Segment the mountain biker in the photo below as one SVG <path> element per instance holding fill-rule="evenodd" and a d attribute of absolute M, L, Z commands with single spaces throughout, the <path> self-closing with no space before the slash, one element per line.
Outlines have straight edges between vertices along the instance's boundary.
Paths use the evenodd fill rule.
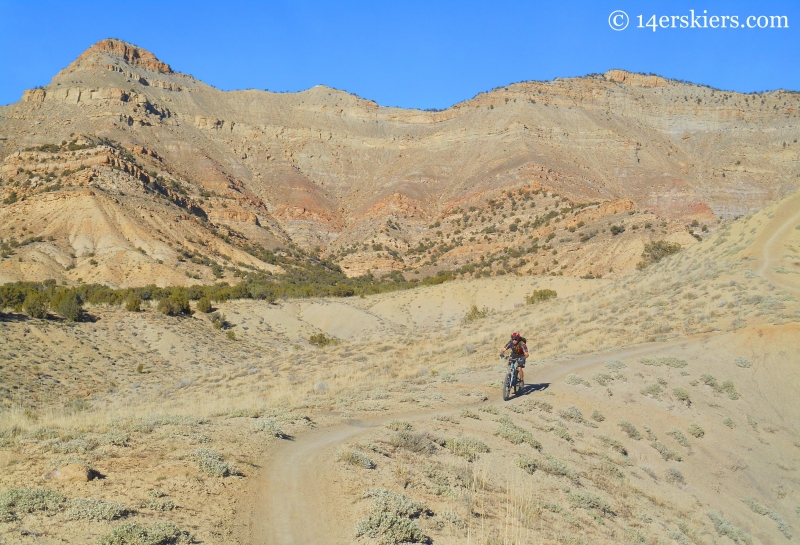
<path fill-rule="evenodd" d="M 525 339 L 517 332 L 511 334 L 511 338 L 501 351 L 499 356 L 503 356 L 507 350 L 511 350 L 511 358 L 516 359 L 518 363 L 518 372 L 519 380 L 524 384 L 524 370 L 526 358 L 529 357 L 529 354 Z"/>

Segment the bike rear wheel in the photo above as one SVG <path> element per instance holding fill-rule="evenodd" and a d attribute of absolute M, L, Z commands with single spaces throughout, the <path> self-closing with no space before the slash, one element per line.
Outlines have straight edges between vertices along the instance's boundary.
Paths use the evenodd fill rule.
<path fill-rule="evenodd" d="M 511 397 L 511 373 L 507 373 L 503 386 L 503 397 L 504 401 L 508 401 Z"/>

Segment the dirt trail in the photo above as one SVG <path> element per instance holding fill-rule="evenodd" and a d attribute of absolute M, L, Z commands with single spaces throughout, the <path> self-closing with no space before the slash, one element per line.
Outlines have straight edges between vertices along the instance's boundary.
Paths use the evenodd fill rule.
<path fill-rule="evenodd" d="M 247 541 L 255 545 L 304 545 L 318 543 L 334 544 L 351 543 L 353 538 L 352 506 L 343 501 L 342 484 L 334 480 L 333 473 L 324 469 L 334 461 L 335 452 L 341 443 L 362 432 L 396 418 L 415 420 L 438 414 L 453 413 L 475 404 L 475 402 L 452 408 L 424 412 L 396 413 L 367 421 L 355 421 L 315 431 L 279 447 L 265 462 L 255 490 L 246 501 L 251 507 Z M 541 369 L 528 368 L 528 376 L 539 383 L 552 383 L 567 374 L 615 358 L 634 357 L 663 351 L 675 346 L 708 338 L 708 334 L 666 342 L 641 345 L 549 363 Z M 497 395 L 489 401 L 503 403 Z"/>
<path fill-rule="evenodd" d="M 792 275 L 774 273 L 773 267 L 780 262 L 782 253 L 784 250 L 781 244 L 791 230 L 800 223 L 800 192 L 785 201 L 775 210 L 774 219 L 765 228 L 759 238 L 762 249 L 760 259 L 761 263 L 757 273 L 771 281 L 774 285 L 791 292 L 800 293 L 800 282 L 787 282 Z"/>

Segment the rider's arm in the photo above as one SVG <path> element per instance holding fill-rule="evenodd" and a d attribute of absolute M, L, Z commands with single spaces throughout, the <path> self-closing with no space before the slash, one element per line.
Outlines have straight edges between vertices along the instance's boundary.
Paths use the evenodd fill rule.
<path fill-rule="evenodd" d="M 527 346 L 525 343 L 521 343 L 522 345 L 523 350 L 524 354 L 524 357 L 527 358 L 529 357 L 529 354 Z"/>

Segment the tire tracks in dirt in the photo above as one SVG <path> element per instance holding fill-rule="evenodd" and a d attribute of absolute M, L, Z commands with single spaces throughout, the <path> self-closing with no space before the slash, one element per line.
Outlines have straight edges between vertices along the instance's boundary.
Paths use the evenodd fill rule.
<path fill-rule="evenodd" d="M 352 507 L 341 495 L 341 484 L 335 480 L 334 472 L 324 469 L 333 463 L 335 450 L 344 442 L 363 432 L 383 424 L 392 419 L 418 420 L 438 414 L 456 413 L 465 408 L 481 405 L 474 402 L 437 410 L 418 412 L 398 412 L 367 420 L 354 420 L 314 431 L 277 447 L 265 461 L 254 488 L 245 501 L 249 508 L 246 521 L 242 521 L 247 527 L 245 541 L 254 545 L 299 545 L 352 543 L 353 537 L 352 516 L 347 516 Z M 642 356 L 665 351 L 672 347 L 708 339 L 711 335 L 706 334 L 677 339 L 662 343 L 650 343 L 549 362 L 541 369 L 528 368 L 528 375 L 535 375 L 538 383 L 549 384 L 568 374 L 603 362 L 609 359 Z M 503 403 L 499 395 L 495 395 L 488 401 Z M 514 397 L 509 403 L 520 400 Z"/>

